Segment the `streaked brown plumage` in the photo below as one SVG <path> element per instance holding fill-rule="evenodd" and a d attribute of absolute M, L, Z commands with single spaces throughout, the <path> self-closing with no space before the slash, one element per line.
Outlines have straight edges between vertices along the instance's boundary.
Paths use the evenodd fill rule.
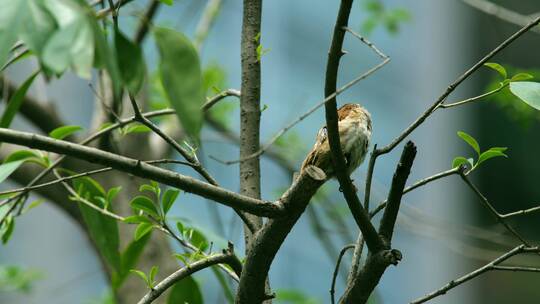
<path fill-rule="evenodd" d="M 338 125 L 341 145 L 347 164 L 348 174 L 351 174 L 363 161 L 367 152 L 371 136 L 371 118 L 369 112 L 364 108 L 358 104 L 346 104 L 338 109 Z M 301 171 L 304 171 L 307 166 L 313 165 L 323 170 L 329 179 L 334 176 L 330 150 L 327 134 L 326 126 L 323 126 L 318 132 L 315 144 L 302 164 Z"/>

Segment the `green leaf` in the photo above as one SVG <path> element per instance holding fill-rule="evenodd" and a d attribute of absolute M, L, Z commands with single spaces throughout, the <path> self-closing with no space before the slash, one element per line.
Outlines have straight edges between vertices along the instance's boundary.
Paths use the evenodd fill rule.
<path fill-rule="evenodd" d="M 180 234 L 183 234 L 185 230 L 184 226 L 183 226 L 182 222 L 179 221 L 175 224 L 177 224 L 177 228 Z"/>
<path fill-rule="evenodd" d="M 507 78 L 507 73 L 505 68 L 499 64 L 495 63 L 484 63 L 484 66 L 488 67 L 496 71 L 505 79 Z"/>
<path fill-rule="evenodd" d="M 190 228 L 186 231 L 188 231 L 188 237 L 191 243 L 201 251 L 203 251 L 207 249 L 209 244 L 207 240 L 205 235 L 199 230 L 195 228 Z"/>
<path fill-rule="evenodd" d="M 514 82 L 510 83 L 510 91 L 516 96 L 524 102 L 534 108 L 540 111 L 540 83 L 534 82 L 528 82 L 522 81 L 524 82 Z"/>
<path fill-rule="evenodd" d="M 95 52 L 95 38 L 93 24 L 96 21 L 89 15 L 89 9 L 86 4 L 78 1 L 48 0 L 43 3 L 55 18 L 58 25 L 58 29 L 51 36 L 44 47 L 41 58 L 45 66 L 56 74 L 60 74 L 70 67 L 81 77 L 87 79 L 91 79 L 91 71 L 94 60 Z"/>
<path fill-rule="evenodd" d="M 53 138 L 61 140 L 70 135 L 83 129 L 82 127 L 74 125 L 69 125 L 65 126 L 59 127 L 49 133 L 49 136 Z"/>
<path fill-rule="evenodd" d="M 39 199 L 32 202 L 25 208 L 24 209 L 21 213 L 22 214 L 24 214 L 32 209 L 36 208 L 37 207 L 43 203 L 44 201 L 43 199 Z"/>
<path fill-rule="evenodd" d="M 94 241 L 100 253 L 114 270 L 118 272 L 121 270 L 121 264 L 119 248 L 119 235 L 117 221 L 84 204 L 78 204 L 90 235 Z M 85 198 L 90 202 L 99 207 L 104 208 L 103 200 L 97 199 L 106 197 L 105 191 L 99 183 L 90 177 L 82 177 L 73 180 L 74 189 L 77 189 L 80 196 Z"/>
<path fill-rule="evenodd" d="M 480 154 L 480 148 L 478 142 L 470 135 L 462 131 L 458 131 L 457 134 L 460 138 L 461 138 L 473 148 L 477 153 L 478 154 Z"/>
<path fill-rule="evenodd" d="M 115 30 L 115 42 L 116 56 L 121 77 L 128 90 L 132 94 L 137 94 L 142 86 L 146 72 L 146 68 L 143 55 L 141 48 L 126 37 L 118 30 Z"/>
<path fill-rule="evenodd" d="M 8 128 L 15 116 L 23 102 L 26 94 L 29 88 L 33 82 L 35 78 L 39 73 L 39 71 L 36 71 L 17 89 L 13 95 L 9 100 L 6 108 L 0 120 L 0 128 Z"/>
<path fill-rule="evenodd" d="M 113 201 L 116 196 L 118 195 L 122 188 L 121 186 L 117 186 L 112 188 L 107 192 L 106 199 L 109 203 Z"/>
<path fill-rule="evenodd" d="M 152 266 L 150 273 L 150 278 L 149 276 L 150 282 L 152 282 L 153 283 L 157 274 L 159 270 L 159 267 L 157 266 Z"/>
<path fill-rule="evenodd" d="M 146 216 L 134 215 L 135 216 L 131 216 L 124 218 L 124 222 L 127 223 L 133 224 L 144 223 L 152 223 L 152 221 L 147 217 Z"/>
<path fill-rule="evenodd" d="M 199 287 L 197 283 L 192 276 L 188 276 L 174 284 L 172 288 L 169 296 L 167 300 L 167 304 L 189 303 L 190 304 L 200 304 L 204 303 L 202 294 Z"/>
<path fill-rule="evenodd" d="M 116 290 L 120 287 L 127 277 L 131 269 L 135 267 L 139 258 L 147 243 L 151 236 L 151 233 L 147 233 L 146 235 L 142 237 L 138 240 L 131 241 L 125 250 L 121 255 L 121 270 L 113 279 L 113 289 Z"/>
<path fill-rule="evenodd" d="M 489 159 L 496 157 L 507 157 L 507 155 L 503 152 L 507 149 L 505 148 L 492 148 L 488 150 L 483 152 L 479 157 L 477 164 L 477 166 Z"/>
<path fill-rule="evenodd" d="M 12 235 L 14 229 L 15 223 L 13 216 L 8 216 L 6 219 L 4 224 L 3 225 L 7 228 L 1 230 L 5 230 L 3 231 L 1 239 L 2 239 L 2 243 L 5 244 L 8 242 Z"/>
<path fill-rule="evenodd" d="M 200 108 L 204 101 L 202 80 L 200 63 L 197 51 L 187 37 L 180 33 L 170 29 L 162 28 L 155 28 L 154 32 L 160 56 L 160 69 L 163 86 L 171 104 L 188 135 L 195 140 L 197 139 L 202 125 L 203 114 Z"/>
<path fill-rule="evenodd" d="M 152 231 L 153 225 L 149 223 L 141 222 L 137 227 L 134 234 L 134 238 L 135 240 L 139 240 L 146 235 Z"/>
<path fill-rule="evenodd" d="M 49 12 L 44 6 L 44 0 L 15 0 L 17 1 L 2 0 L 0 7 L 0 65 L 4 64 L 12 47 L 17 40 L 22 40 L 26 46 L 37 54 L 41 54 L 43 47 L 53 32 L 56 28 L 55 21 Z"/>
<path fill-rule="evenodd" d="M 142 278 L 149 288 L 153 288 L 152 287 L 149 280 L 148 279 L 147 275 L 143 272 L 138 270 L 132 269 L 131 268 L 130 272 L 135 274 Z"/>
<path fill-rule="evenodd" d="M 528 80 L 534 78 L 534 76 L 530 74 L 526 73 L 519 73 L 515 75 L 509 80 L 512 82 L 519 81 L 523 81 Z"/>
<path fill-rule="evenodd" d="M 159 0 L 160 2 L 170 6 L 173 5 L 173 0 Z"/>
<path fill-rule="evenodd" d="M 14 161 L 6 163 L 0 165 L 0 183 L 1 183 L 7 178 L 24 163 L 25 160 L 17 160 L 19 161 Z"/>
<path fill-rule="evenodd" d="M 138 210 L 141 210 L 152 216 L 156 218 L 159 218 L 158 211 L 152 200 L 145 196 L 136 196 L 130 203 L 131 207 Z"/>
<path fill-rule="evenodd" d="M 173 189 L 167 189 L 164 194 L 162 201 L 162 207 L 165 215 L 166 215 L 174 203 L 179 194 L 179 190 Z"/>
<path fill-rule="evenodd" d="M 469 165 L 467 164 L 469 164 L 468 160 L 464 157 L 460 157 L 462 156 L 454 158 L 454 159 L 452 163 L 452 168 L 455 168 L 463 164 Z"/>
<path fill-rule="evenodd" d="M 35 160 L 37 163 L 42 164 L 44 162 L 42 157 L 37 151 L 31 150 L 21 150 L 13 152 L 4 159 L 4 163 L 7 163 L 15 161 L 23 160 L 27 161 L 28 160 Z"/>
<path fill-rule="evenodd" d="M 151 129 L 145 125 L 138 123 L 132 123 L 124 129 L 123 134 L 126 135 L 132 133 L 146 133 L 151 131 Z"/>

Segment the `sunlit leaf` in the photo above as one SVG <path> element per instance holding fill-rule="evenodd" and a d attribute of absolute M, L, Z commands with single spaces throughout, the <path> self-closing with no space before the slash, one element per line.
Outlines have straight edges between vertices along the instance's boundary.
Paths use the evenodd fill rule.
<path fill-rule="evenodd" d="M 149 280 L 148 279 L 147 275 L 143 272 L 139 270 L 131 269 L 130 272 L 135 274 L 142 278 L 149 288 L 151 288 L 152 287 Z"/>
<path fill-rule="evenodd" d="M 521 100 L 537 110 L 540 110 L 540 83 L 534 82 L 528 82 L 523 81 L 519 82 L 514 82 L 510 83 L 510 91 Z"/>
<path fill-rule="evenodd" d="M 152 223 L 152 221 L 148 218 L 145 216 L 133 215 L 135 216 L 131 216 L 124 218 L 124 222 L 127 223 L 133 224 L 142 223 Z"/>
<path fill-rule="evenodd" d="M 173 189 L 167 189 L 164 194 L 163 197 L 162 202 L 162 206 L 164 213 L 166 215 L 174 203 L 179 194 L 179 190 Z"/>
<path fill-rule="evenodd" d="M 157 266 L 152 266 L 151 270 L 150 271 L 150 277 L 149 275 L 150 282 L 154 282 L 156 276 L 159 270 L 159 267 Z"/>
<path fill-rule="evenodd" d="M 515 75 L 509 80 L 513 82 L 516 81 L 523 81 L 528 80 L 534 78 L 534 76 L 530 74 L 526 73 L 519 73 Z"/>
<path fill-rule="evenodd" d="M 459 156 L 461 157 L 455 157 L 452 163 L 452 168 L 454 168 L 458 167 L 463 164 L 469 165 L 467 158 Z"/>
<path fill-rule="evenodd" d="M 497 157 L 507 157 L 507 155 L 503 152 L 507 149 L 505 148 L 492 148 L 486 151 L 485 151 L 480 155 L 477 163 L 479 165 L 485 161 L 492 158 Z"/>
<path fill-rule="evenodd" d="M 192 138 L 197 140 L 202 124 L 202 112 L 200 108 L 204 100 L 201 71 L 198 53 L 188 38 L 182 34 L 173 30 L 164 28 L 155 28 L 154 32 L 160 56 L 160 69 L 162 82 L 172 107 L 176 110 L 176 113 L 186 132 Z"/>
<path fill-rule="evenodd" d="M 139 240 L 147 234 L 151 232 L 153 227 L 153 225 L 149 223 L 141 222 L 137 227 L 134 233 L 134 238 L 135 240 Z"/>
<path fill-rule="evenodd" d="M 490 68 L 496 71 L 505 79 L 507 78 L 507 73 L 505 68 L 499 64 L 490 62 L 488 63 L 484 63 L 485 66 Z"/>
<path fill-rule="evenodd" d="M 130 203 L 131 207 L 138 210 L 141 210 L 156 218 L 159 218 L 158 211 L 152 200 L 145 196 L 136 196 Z"/>
<path fill-rule="evenodd" d="M 480 148 L 478 142 L 470 135 L 462 131 L 458 131 L 457 133 L 460 138 L 461 138 L 467 143 L 479 154 L 480 154 Z"/>
<path fill-rule="evenodd" d="M 70 125 L 66 126 L 58 127 L 49 133 L 49 136 L 56 139 L 63 139 L 66 137 L 70 136 L 70 135 L 83 129 L 82 127 L 74 125 Z"/>

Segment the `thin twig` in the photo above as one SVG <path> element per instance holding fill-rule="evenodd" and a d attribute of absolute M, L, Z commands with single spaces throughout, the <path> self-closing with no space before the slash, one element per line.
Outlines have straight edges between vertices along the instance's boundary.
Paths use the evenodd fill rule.
<path fill-rule="evenodd" d="M 540 268 L 533 267 L 517 266 L 491 266 L 492 270 L 504 271 L 521 272 L 540 272 Z"/>
<path fill-rule="evenodd" d="M 177 282 L 193 274 L 194 273 L 217 264 L 227 264 L 233 267 L 237 267 L 240 263 L 234 254 L 234 250 L 232 245 L 230 242 L 228 249 L 223 250 L 223 253 L 211 255 L 203 258 L 185 266 L 164 279 L 151 289 L 145 295 L 137 304 L 150 304 L 163 293 Z"/>
<path fill-rule="evenodd" d="M 468 98 L 464 100 L 456 102 L 446 104 L 444 103 L 440 105 L 440 108 L 449 108 L 466 104 L 477 101 L 486 97 L 490 96 L 499 92 L 507 86 L 509 85 L 507 84 L 503 85 L 502 85 L 496 89 L 474 97 Z"/>
<path fill-rule="evenodd" d="M 416 182 L 412 185 L 404 189 L 403 194 L 405 194 L 417 188 L 425 185 L 431 182 L 451 175 L 458 174 L 465 168 L 463 167 L 457 167 L 452 169 L 441 172 L 420 180 Z M 387 200 L 382 201 L 377 207 L 370 211 L 370 218 L 374 217 L 376 214 L 386 207 Z"/>
<path fill-rule="evenodd" d="M 147 34 L 153 19 L 161 3 L 159 0 L 152 0 L 148 6 L 146 10 L 139 23 L 134 39 L 137 44 L 141 44 L 146 36 Z"/>
<path fill-rule="evenodd" d="M 527 209 L 517 211 L 508 213 L 506 214 L 499 214 L 501 218 L 505 219 L 514 216 L 518 216 L 525 215 L 540 211 L 540 206 L 536 206 L 538 207 L 534 207 Z"/>
<path fill-rule="evenodd" d="M 339 254 L 333 274 L 332 278 L 331 287 L 329 291 L 330 293 L 331 303 L 334 304 L 335 302 L 335 286 L 342 258 L 349 249 L 355 248 L 355 244 L 349 244 L 342 248 Z"/>
<path fill-rule="evenodd" d="M 496 269 L 497 265 L 505 261 L 514 256 L 522 253 L 533 252 L 540 253 L 539 247 L 527 247 L 524 245 L 520 245 L 511 250 L 487 264 L 457 279 L 451 281 L 447 284 L 439 289 L 435 291 L 430 293 L 423 297 L 410 302 L 410 304 L 417 304 L 424 303 L 434 298 L 447 293 L 450 290 L 480 275 L 486 272 L 493 270 L 501 270 L 503 269 Z M 505 266 L 504 270 L 508 270 Z"/>
<path fill-rule="evenodd" d="M 211 184 L 217 186 L 218 184 L 217 182 L 202 166 L 195 156 L 191 154 L 179 144 L 171 137 L 165 133 L 157 126 L 150 120 L 143 115 L 142 114 L 136 102 L 134 97 L 130 94 L 129 96 L 134 112 L 136 120 L 150 128 L 153 132 L 157 134 L 179 153 L 185 159 L 189 162 L 192 163 L 192 167 L 204 178 Z"/>
<path fill-rule="evenodd" d="M 240 91 L 232 89 L 228 89 L 228 90 L 223 91 L 216 95 L 208 99 L 206 103 L 205 103 L 201 106 L 201 110 L 204 112 L 208 111 L 208 110 L 220 101 L 227 97 L 231 96 L 240 97 L 241 95 Z"/>
<path fill-rule="evenodd" d="M 504 218 L 493 206 L 475 185 L 473 184 L 465 173 L 460 173 L 461 177 L 464 181 L 473 191 L 480 199 L 484 206 L 488 208 L 488 209 L 495 218 L 501 224 L 512 234 L 523 244 L 528 247 L 531 247 L 531 244 L 526 240 L 513 228 L 506 222 Z"/>
<path fill-rule="evenodd" d="M 492 2 L 484 0 L 460 0 L 464 3 L 478 10 L 490 15 L 494 16 L 499 19 L 518 26 L 522 27 L 526 25 L 536 17 L 539 17 L 534 14 L 527 16 L 505 8 Z M 530 31 L 540 33 L 540 28 L 534 28 Z"/>

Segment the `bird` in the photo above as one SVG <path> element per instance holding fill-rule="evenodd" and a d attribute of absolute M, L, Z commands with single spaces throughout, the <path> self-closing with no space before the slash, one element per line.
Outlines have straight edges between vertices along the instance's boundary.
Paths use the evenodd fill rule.
<path fill-rule="evenodd" d="M 363 107 L 359 104 L 353 103 L 347 103 L 340 107 L 337 112 L 338 116 L 338 127 L 340 138 L 341 147 L 346 161 L 347 171 L 349 175 L 355 171 L 361 164 L 364 160 L 369 147 L 372 131 L 372 123 L 370 113 Z M 331 158 L 331 153 L 328 138 L 327 127 L 324 126 L 318 131 L 315 143 L 302 164 L 300 173 L 305 172 L 309 166 L 313 166 L 317 167 L 323 171 L 328 179 L 335 177 L 335 174 Z"/>

